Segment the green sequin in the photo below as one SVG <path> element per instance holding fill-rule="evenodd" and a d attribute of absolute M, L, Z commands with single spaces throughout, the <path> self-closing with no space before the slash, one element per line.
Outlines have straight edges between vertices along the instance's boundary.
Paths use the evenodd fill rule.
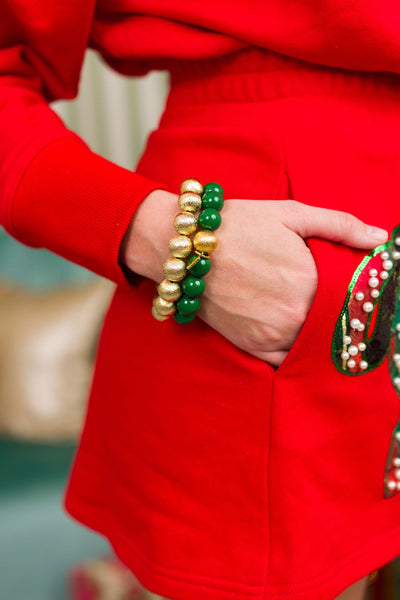
<path fill-rule="evenodd" d="M 200 295 L 204 292 L 205 288 L 205 283 L 203 279 L 198 277 L 190 276 L 190 275 L 183 281 L 182 288 L 185 294 L 190 297 L 195 297 Z"/>
<path fill-rule="evenodd" d="M 185 315 L 191 314 L 197 312 L 200 307 L 200 301 L 198 297 L 192 298 L 186 295 L 184 295 L 178 300 L 177 305 L 178 311 Z"/>
<path fill-rule="evenodd" d="M 195 265 L 189 269 L 188 267 L 187 271 L 191 274 L 197 277 L 201 277 L 205 275 L 209 272 L 211 267 L 211 263 L 209 259 L 205 258 L 201 258 L 201 259 L 197 261 Z M 187 267 L 194 261 L 198 259 L 198 255 L 194 255 L 188 259 Z"/>

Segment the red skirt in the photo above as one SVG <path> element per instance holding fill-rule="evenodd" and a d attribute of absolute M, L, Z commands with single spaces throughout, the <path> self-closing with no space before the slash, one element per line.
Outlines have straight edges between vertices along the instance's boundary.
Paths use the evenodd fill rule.
<path fill-rule="evenodd" d="M 384 499 L 384 472 L 392 434 L 399 416 L 399 402 L 385 363 L 360 377 L 346 377 L 332 364 L 331 347 L 335 327 L 352 275 L 365 252 L 316 238 L 308 241 L 319 271 L 318 289 L 310 313 L 289 355 L 278 369 L 242 351 L 198 319 L 185 327 L 170 320 L 160 324 L 150 315 L 155 283 L 144 279 L 130 290 L 118 289 L 105 320 L 84 430 L 65 495 L 65 508 L 75 519 L 106 536 L 117 554 L 152 592 L 178 600 L 330 600 L 351 584 L 400 554 L 400 493 Z M 159 127 L 151 136 L 137 171 L 164 184 L 177 194 L 181 180 L 189 176 L 221 183 L 227 198 L 272 199 L 292 198 L 306 204 L 348 211 L 368 223 L 391 229 L 400 222 L 397 191 L 400 157 L 399 75 L 348 71 L 318 66 L 257 50 L 246 50 L 224 58 L 178 64 L 172 70 L 172 90 Z"/>

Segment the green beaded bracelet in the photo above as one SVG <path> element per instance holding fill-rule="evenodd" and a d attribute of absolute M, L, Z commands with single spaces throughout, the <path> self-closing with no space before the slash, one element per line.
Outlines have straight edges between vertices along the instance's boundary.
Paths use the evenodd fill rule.
<path fill-rule="evenodd" d="M 196 222 L 193 213 L 202 208 L 196 221 L 202 229 L 196 233 L 191 243 L 189 235 L 194 232 L 192 226 L 187 230 L 176 229 L 180 235 L 170 240 L 170 251 L 179 263 L 175 265 L 173 258 L 166 261 L 164 269 L 167 279 L 158 286 L 159 296 L 153 302 L 152 314 L 158 321 L 163 321 L 172 315 L 176 322 L 182 324 L 191 323 L 200 307 L 200 296 L 204 291 L 206 285 L 202 277 L 208 273 L 211 267 L 210 256 L 217 246 L 217 238 L 213 232 L 221 225 L 221 217 L 219 212 L 223 207 L 223 189 L 219 184 L 212 182 L 202 187 L 199 181 L 193 178 L 185 180 L 181 186 L 181 194 L 178 199 L 179 206 L 184 212 L 179 215 L 181 221 L 185 220 L 184 227 L 187 228 L 186 221 Z M 188 258 L 186 265 L 183 260 L 186 254 L 185 246 L 189 247 L 193 243 L 195 249 L 194 254 Z M 174 279 L 170 281 L 168 277 L 169 271 Z M 178 293 L 174 290 L 178 286 Z"/>

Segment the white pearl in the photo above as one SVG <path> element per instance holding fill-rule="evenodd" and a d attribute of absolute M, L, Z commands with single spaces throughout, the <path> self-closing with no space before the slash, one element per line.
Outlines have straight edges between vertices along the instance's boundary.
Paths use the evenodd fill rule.
<path fill-rule="evenodd" d="M 365 328 L 365 325 L 363 323 L 359 323 L 361 324 L 357 327 L 357 329 L 359 332 L 363 332 Z"/>
<path fill-rule="evenodd" d="M 371 297 L 374 298 L 378 298 L 380 293 L 379 294 L 379 290 L 375 289 L 372 289 L 370 293 Z"/>
<path fill-rule="evenodd" d="M 396 353 L 393 356 L 393 360 L 397 362 L 398 361 L 400 360 L 400 354 Z"/>
<path fill-rule="evenodd" d="M 371 277 L 375 277 L 377 276 L 378 272 L 375 268 L 371 268 L 369 271 L 370 278 Z"/>
<path fill-rule="evenodd" d="M 368 313 L 372 311 L 373 309 L 374 308 L 372 303 L 370 302 L 365 302 L 362 307 L 364 311 Z"/>
<path fill-rule="evenodd" d="M 351 328 L 356 329 L 360 326 L 361 323 L 359 319 L 357 318 L 353 318 L 350 322 L 350 324 Z"/>
<path fill-rule="evenodd" d="M 384 260 L 382 264 L 384 270 L 385 269 L 387 271 L 393 268 L 393 262 L 390 260 Z"/>
<path fill-rule="evenodd" d="M 348 349 L 348 353 L 352 356 L 356 356 L 358 354 L 358 350 L 357 346 L 353 345 L 351 345 Z"/>
<path fill-rule="evenodd" d="M 400 252 L 398 251 L 393 251 L 392 254 L 393 259 L 398 260 L 400 259 Z"/>
<path fill-rule="evenodd" d="M 394 241 L 395 244 L 399 246 L 400 246 L 400 237 L 396 237 Z"/>
<path fill-rule="evenodd" d="M 400 480 L 400 469 L 396 469 L 394 472 L 394 475 L 397 480 Z"/>
<path fill-rule="evenodd" d="M 400 331 L 400 323 L 397 323 L 395 327 L 397 331 Z"/>
<path fill-rule="evenodd" d="M 355 296 L 356 300 L 360 301 L 364 300 L 364 293 L 362 292 L 357 292 Z"/>
<path fill-rule="evenodd" d="M 395 386 L 398 387 L 400 387 L 400 377 L 395 377 L 393 381 Z"/>
<path fill-rule="evenodd" d="M 351 338 L 350 336 L 344 336 L 343 341 L 346 345 L 351 344 L 352 339 Z"/>
<path fill-rule="evenodd" d="M 392 480 L 387 483 L 387 486 L 389 490 L 393 490 L 396 489 L 397 485 L 395 481 Z"/>
<path fill-rule="evenodd" d="M 344 360 L 348 360 L 350 358 L 350 354 L 349 353 L 344 351 L 344 352 L 341 353 L 341 358 Z"/>
<path fill-rule="evenodd" d="M 360 351 L 364 351 L 366 348 L 366 344 L 364 342 L 360 342 L 358 345 L 358 347 Z"/>
<path fill-rule="evenodd" d="M 368 282 L 369 287 L 373 288 L 377 288 L 375 287 L 379 286 L 379 279 L 378 279 L 375 277 L 371 277 Z"/>
<path fill-rule="evenodd" d="M 380 253 L 380 256 L 382 260 L 387 260 L 389 257 L 389 253 L 386 251 L 384 251 Z"/>
<path fill-rule="evenodd" d="M 368 368 L 368 364 L 367 361 L 361 361 L 359 364 L 361 370 L 366 370 Z"/>
<path fill-rule="evenodd" d="M 380 277 L 382 280 L 386 280 L 389 276 L 388 272 L 387 271 L 383 271 L 380 273 Z"/>
<path fill-rule="evenodd" d="M 393 464 L 394 466 L 399 467 L 400 465 L 400 458 L 397 457 L 393 459 Z"/>
<path fill-rule="evenodd" d="M 350 359 L 349 361 L 348 359 L 347 366 L 350 368 L 354 368 L 356 364 L 356 362 L 352 359 Z"/>

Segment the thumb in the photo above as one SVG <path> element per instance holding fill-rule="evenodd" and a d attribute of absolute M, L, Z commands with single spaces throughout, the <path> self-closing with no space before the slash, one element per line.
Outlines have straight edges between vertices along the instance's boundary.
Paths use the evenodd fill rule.
<path fill-rule="evenodd" d="M 339 242 L 352 247 L 366 249 L 372 248 L 386 242 L 388 238 L 388 233 L 383 229 L 366 224 L 357 218 L 350 214 L 345 212 L 310 206 L 294 201 L 284 217 L 284 224 L 303 238 L 312 237 L 317 237 L 330 240 L 335 242 Z"/>

